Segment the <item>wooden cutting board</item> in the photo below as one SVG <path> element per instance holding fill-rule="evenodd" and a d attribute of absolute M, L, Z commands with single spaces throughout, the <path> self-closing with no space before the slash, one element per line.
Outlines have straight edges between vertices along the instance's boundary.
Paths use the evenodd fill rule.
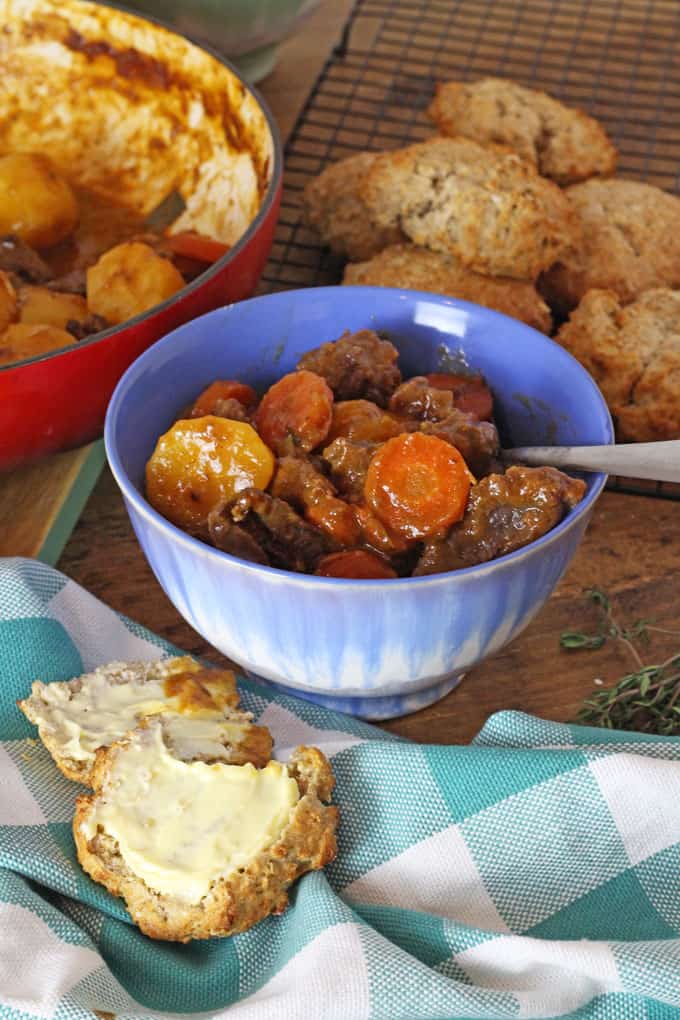
<path fill-rule="evenodd" d="M 37 558 L 52 565 L 56 563 L 98 478 L 105 461 L 104 443 L 101 439 L 94 443 L 76 450 L 58 454 L 37 463 L 0 476 L 0 556 L 23 556 Z"/>

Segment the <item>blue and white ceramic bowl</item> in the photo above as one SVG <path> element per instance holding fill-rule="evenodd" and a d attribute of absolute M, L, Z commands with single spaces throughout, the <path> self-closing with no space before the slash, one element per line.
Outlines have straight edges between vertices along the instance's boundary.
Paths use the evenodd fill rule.
<path fill-rule="evenodd" d="M 107 454 L 139 541 L 158 580 L 178 611 L 206 640 L 251 673 L 296 694 L 340 710 L 376 720 L 413 712 L 446 695 L 469 669 L 513 640 L 543 605 L 574 555 L 606 477 L 589 475 L 587 496 L 552 532 L 523 549 L 488 563 L 446 574 L 394 580 L 348 580 L 307 576 L 244 562 L 193 539 L 156 513 L 144 498 L 144 468 L 158 438 L 199 391 L 215 378 L 238 378 L 261 390 L 294 368 L 302 353 L 349 330 L 367 327 L 385 331 L 399 349 L 404 376 L 441 370 L 464 363 L 485 375 L 495 395 L 499 424 L 511 445 L 606 444 L 613 441 L 611 421 L 602 397 L 589 375 L 560 346 L 520 322 L 472 304 L 418 292 L 377 288 L 328 287 L 277 293 L 219 309 L 178 328 L 142 354 L 121 379 L 109 406 L 105 434 Z"/>

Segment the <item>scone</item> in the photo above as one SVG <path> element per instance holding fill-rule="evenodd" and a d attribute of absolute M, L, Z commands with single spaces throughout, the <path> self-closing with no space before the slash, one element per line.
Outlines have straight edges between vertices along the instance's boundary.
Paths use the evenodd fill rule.
<path fill-rule="evenodd" d="M 590 180 L 566 189 L 566 195 L 581 225 L 580 240 L 545 274 L 540 286 L 550 305 L 563 315 L 575 307 L 589 289 L 611 289 L 623 302 L 630 302 L 645 290 L 662 287 L 680 288 L 680 198 L 648 184 L 616 178 L 608 180 Z"/>
<path fill-rule="evenodd" d="M 614 292 L 603 290 L 589 291 L 555 338 L 585 366 L 600 387 L 615 421 L 618 438 L 623 441 L 647 441 L 680 439 L 680 291 L 658 289 L 645 292 L 631 304 L 624 306 Z"/>
<path fill-rule="evenodd" d="M 45 684 L 39 681 L 33 682 L 31 695 L 17 705 L 38 728 L 40 738 L 62 773 L 70 779 L 89 786 L 97 748 L 108 746 L 138 725 L 141 718 L 162 713 L 167 741 L 177 757 L 184 760 L 222 760 L 235 763 L 252 762 L 257 765 L 265 764 L 271 756 L 272 741 L 268 729 L 253 725 L 250 714 L 237 711 L 239 699 L 234 676 L 230 670 L 205 669 L 188 655 L 153 662 L 113 663 L 99 667 L 93 672 L 68 681 Z"/>
<path fill-rule="evenodd" d="M 359 184 L 379 154 L 368 152 L 362 152 L 328 166 L 321 174 L 306 185 L 302 198 L 304 216 L 306 221 L 319 235 L 321 239 L 335 253 L 351 260 L 365 260 L 388 245 L 402 240 L 403 236 L 398 227 L 376 228 L 372 223 L 359 193 Z"/>
<path fill-rule="evenodd" d="M 617 151 L 599 122 L 582 111 L 563 104 L 543 91 L 527 88 L 509 80 L 486 78 L 473 82 L 451 82 L 438 84 L 428 112 L 441 134 L 452 136 L 461 135 L 483 143 L 493 142 L 506 144 L 524 158 L 532 162 L 543 176 L 551 178 L 562 185 L 578 182 L 593 176 L 606 176 L 615 173 Z"/>
<path fill-rule="evenodd" d="M 375 225 L 381 230 L 400 229 L 416 244 L 457 257 L 465 265 L 485 275 L 531 280 L 558 259 L 573 238 L 573 216 L 567 199 L 557 185 L 539 176 L 533 165 L 502 146 L 484 146 L 467 138 L 435 138 L 377 157 L 358 188 Z"/>
<path fill-rule="evenodd" d="M 375 286 L 400 287 L 433 292 L 459 298 L 497 310 L 518 319 L 547 334 L 551 329 L 551 313 L 532 282 L 502 277 L 485 276 L 465 266 L 453 255 L 435 252 L 410 244 L 389 246 L 368 261 L 346 265 L 343 283 Z"/>
<path fill-rule="evenodd" d="M 78 797 L 73 829 L 78 858 L 85 871 L 114 894 L 123 898 L 134 921 L 151 938 L 180 941 L 230 935 L 244 931 L 268 915 L 286 909 L 288 888 L 302 873 L 324 867 L 336 854 L 337 809 L 321 802 L 329 800 L 335 780 L 324 754 L 314 748 L 298 748 L 287 765 L 271 760 L 262 770 L 248 765 L 178 761 L 166 746 L 160 720 L 150 717 L 123 740 L 98 753 L 92 777 L 95 793 Z"/>

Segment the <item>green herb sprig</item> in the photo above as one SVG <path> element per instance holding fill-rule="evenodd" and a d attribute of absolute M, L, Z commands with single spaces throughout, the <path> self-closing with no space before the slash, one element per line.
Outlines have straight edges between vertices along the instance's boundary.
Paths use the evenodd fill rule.
<path fill-rule="evenodd" d="M 652 632 L 680 636 L 680 632 L 656 626 L 651 620 L 639 619 L 629 627 L 623 627 L 615 617 L 608 595 L 598 588 L 586 589 L 585 598 L 600 610 L 600 619 L 596 632 L 590 634 L 577 631 L 564 631 L 560 637 L 560 646 L 567 650 L 599 649 L 609 640 L 619 641 L 626 647 L 637 668 L 620 679 L 614 686 L 597 690 L 583 702 L 575 721 L 596 726 L 668 735 L 680 735 L 680 650 L 660 664 L 645 665 L 634 642 L 648 643 Z"/>

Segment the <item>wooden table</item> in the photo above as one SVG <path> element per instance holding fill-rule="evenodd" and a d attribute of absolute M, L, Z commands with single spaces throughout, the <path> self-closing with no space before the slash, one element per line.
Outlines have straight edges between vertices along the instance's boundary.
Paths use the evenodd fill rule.
<path fill-rule="evenodd" d="M 505 708 L 518 709 L 560 721 L 572 718 L 581 699 L 591 691 L 595 677 L 612 682 L 632 666 L 624 648 L 611 644 L 596 652 L 563 652 L 558 648 L 560 631 L 593 627 L 596 613 L 583 602 L 582 589 L 593 585 L 608 590 L 621 621 L 630 622 L 640 617 L 655 617 L 661 627 L 680 629 L 680 503 L 608 492 L 599 500 L 587 537 L 567 574 L 549 602 L 519 638 L 499 654 L 471 671 L 459 688 L 439 703 L 410 717 L 388 723 L 387 728 L 418 741 L 450 743 L 469 741 L 492 712 Z M 135 539 L 113 479 L 106 469 L 58 565 L 61 569 L 101 599 L 189 651 L 219 662 L 220 657 L 181 619 L 156 582 Z M 283 51 L 279 67 L 260 86 L 285 136 L 289 132 L 296 115 L 351 6 L 350 0 L 325 0 Z M 673 650 L 673 637 L 655 642 L 643 654 L 652 662 Z"/>

